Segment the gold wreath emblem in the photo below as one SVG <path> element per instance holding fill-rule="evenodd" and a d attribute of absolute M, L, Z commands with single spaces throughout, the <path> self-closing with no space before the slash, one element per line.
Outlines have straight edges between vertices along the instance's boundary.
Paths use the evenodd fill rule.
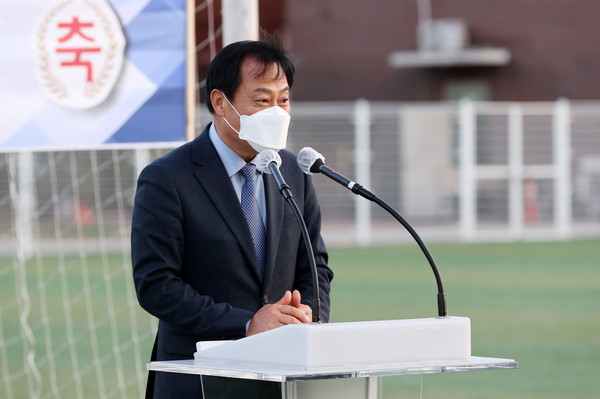
<path fill-rule="evenodd" d="M 59 4 L 47 13 L 40 26 L 37 36 L 37 44 L 40 75 L 42 81 L 47 90 L 59 99 L 63 99 L 67 97 L 68 93 L 68 88 L 57 77 L 51 70 L 49 58 L 45 45 L 49 27 L 51 22 L 64 8 L 73 3 L 73 0 L 65 0 Z M 116 56 L 118 45 L 110 23 L 106 15 L 97 4 L 90 0 L 84 0 L 84 2 L 97 16 L 108 39 L 105 59 L 101 69 L 96 78 L 91 82 L 86 84 L 84 91 L 84 95 L 93 99 L 106 85 L 111 72 L 115 66 L 113 61 Z"/>
<path fill-rule="evenodd" d="M 49 92 L 53 93 L 57 98 L 61 99 L 67 97 L 67 90 L 64 84 L 60 82 L 56 76 L 53 73 L 49 65 L 49 57 L 46 51 L 45 42 L 50 21 L 63 9 L 73 1 L 71 0 L 66 0 L 58 5 L 49 12 L 47 14 L 40 26 L 37 36 L 37 42 L 39 66 L 41 72 L 40 76 Z"/>
<path fill-rule="evenodd" d="M 111 26 L 106 16 L 98 6 L 89 0 L 85 0 L 85 2 L 96 14 L 100 19 L 104 30 L 108 38 L 108 47 L 107 54 L 105 58 L 103 66 L 97 78 L 92 82 L 87 84 L 85 88 L 85 95 L 94 98 L 100 90 L 106 85 L 106 80 L 110 77 L 110 72 L 114 67 L 113 61 L 115 57 L 118 44 L 115 40 L 114 34 L 111 28 Z"/>

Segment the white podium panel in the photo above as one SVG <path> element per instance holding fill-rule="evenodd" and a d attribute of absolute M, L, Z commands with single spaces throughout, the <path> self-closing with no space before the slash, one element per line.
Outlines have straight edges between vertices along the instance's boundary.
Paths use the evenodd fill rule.
<path fill-rule="evenodd" d="M 319 324 L 303 324 L 289 325 L 235 341 L 228 341 L 224 344 L 196 352 L 195 359 L 203 364 L 214 364 L 237 363 L 243 365 L 257 365 L 307 371 L 313 370 L 334 369 L 362 366 L 441 360 L 465 360 L 471 356 L 470 319 L 463 317 L 447 317 L 404 320 Z M 199 350 L 204 344 L 198 343 Z"/>
<path fill-rule="evenodd" d="M 463 317 L 418 319 L 344 323 L 290 325 L 234 341 L 210 342 L 198 343 L 194 360 L 168 361 L 158 361 L 150 363 L 149 370 L 281 383 L 281 399 L 335 399 L 378 399 L 379 377 L 417 374 L 517 368 L 517 361 L 510 359 L 475 357 L 471 356 L 470 319 Z"/>
<path fill-rule="evenodd" d="M 281 399 L 378 399 L 380 390 L 379 387 L 380 379 L 376 377 L 371 377 L 367 378 L 345 379 L 329 379 L 298 381 L 291 382 L 283 385 Z"/>

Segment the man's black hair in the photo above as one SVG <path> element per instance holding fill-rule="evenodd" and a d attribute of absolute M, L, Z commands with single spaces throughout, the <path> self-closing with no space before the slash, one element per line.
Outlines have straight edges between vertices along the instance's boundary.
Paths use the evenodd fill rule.
<path fill-rule="evenodd" d="M 248 58 L 254 58 L 263 68 L 255 75 L 260 78 L 268 71 L 268 67 L 274 63 L 278 66 L 278 78 L 284 73 L 289 87 L 291 88 L 293 84 L 295 68 L 293 62 L 290 57 L 280 44 L 273 40 L 271 41 L 241 41 L 230 44 L 222 49 L 215 57 L 210 64 L 208 70 L 206 80 L 207 107 L 211 114 L 215 113 L 210 98 L 210 93 L 215 89 L 220 90 L 226 95 L 229 100 L 233 102 L 234 95 L 241 82 L 240 73 L 240 67 L 243 61 Z"/>

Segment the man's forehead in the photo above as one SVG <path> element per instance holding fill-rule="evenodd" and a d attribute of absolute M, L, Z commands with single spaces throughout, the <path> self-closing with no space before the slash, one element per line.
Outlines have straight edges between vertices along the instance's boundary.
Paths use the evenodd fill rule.
<path fill-rule="evenodd" d="M 275 81 L 282 80 L 287 83 L 287 79 L 281 66 L 274 62 L 266 64 L 260 62 L 254 58 L 247 58 L 242 63 L 241 68 L 241 78 L 242 82 L 249 79 L 267 81 Z"/>

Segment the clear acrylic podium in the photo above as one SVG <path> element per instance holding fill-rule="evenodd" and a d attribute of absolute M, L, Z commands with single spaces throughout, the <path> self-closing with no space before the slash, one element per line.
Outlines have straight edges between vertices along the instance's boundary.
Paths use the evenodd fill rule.
<path fill-rule="evenodd" d="M 463 317 L 436 318 L 343 323 L 290 325 L 235 341 L 225 341 L 218 344 L 199 343 L 194 360 L 153 362 L 148 365 L 149 370 L 260 381 L 266 381 L 279 384 L 278 391 L 281 399 L 374 399 L 382 397 L 379 388 L 381 377 L 434 373 L 517 368 L 518 363 L 511 359 L 480 357 L 471 356 L 470 319 Z"/>

